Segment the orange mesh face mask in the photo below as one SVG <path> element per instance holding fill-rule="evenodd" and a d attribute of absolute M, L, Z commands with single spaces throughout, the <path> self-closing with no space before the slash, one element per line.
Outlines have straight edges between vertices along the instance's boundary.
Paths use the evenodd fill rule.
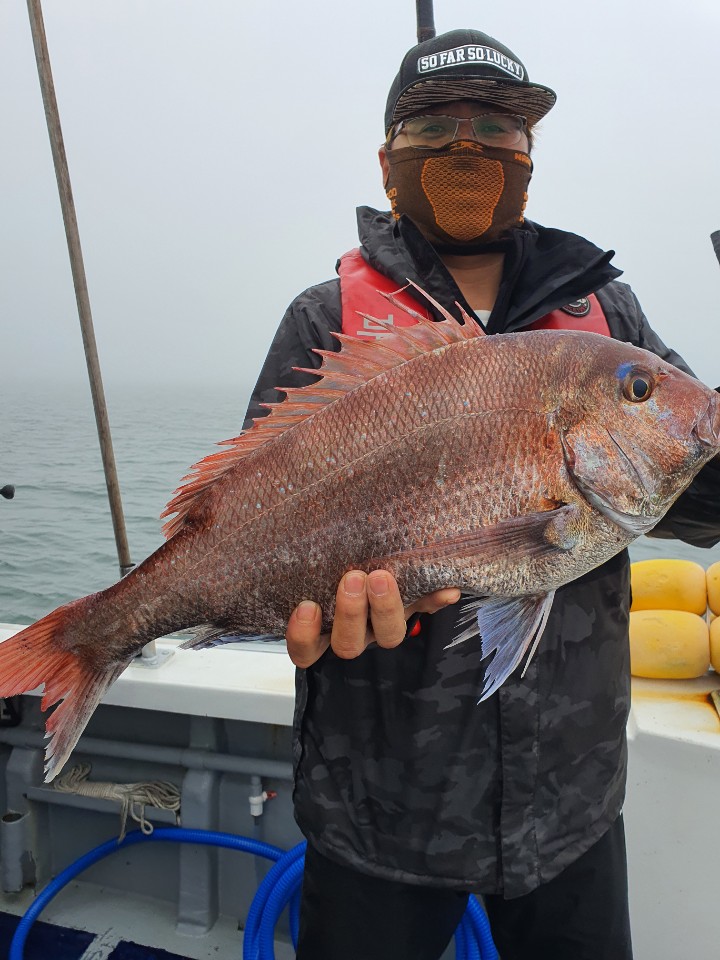
<path fill-rule="evenodd" d="M 394 216 L 407 215 L 421 228 L 431 241 L 453 246 L 465 246 L 495 241 L 506 235 L 509 230 L 523 222 L 528 186 L 532 171 L 532 162 L 528 154 L 511 149 L 485 146 L 472 141 L 456 141 L 443 150 L 421 149 L 411 147 L 389 150 L 387 156 L 390 169 L 386 191 Z"/>

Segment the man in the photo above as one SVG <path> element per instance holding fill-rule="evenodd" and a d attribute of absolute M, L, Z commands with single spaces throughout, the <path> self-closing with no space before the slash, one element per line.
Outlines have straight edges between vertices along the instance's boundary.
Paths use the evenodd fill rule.
<path fill-rule="evenodd" d="M 293 612 L 287 631 L 288 652 L 299 669 L 295 732 L 295 816 L 308 841 L 298 957 L 302 960 L 436 960 L 450 941 L 472 891 L 483 894 L 502 960 L 631 960 L 622 818 L 626 757 L 625 728 L 629 706 L 629 560 L 625 552 L 558 592 L 539 648 L 524 677 L 514 673 L 494 696 L 477 705 L 485 668 L 472 641 L 446 652 L 460 609 L 458 590 L 442 590 L 404 610 L 395 581 L 386 571 L 348 572 L 339 586 L 332 637 L 321 636 L 319 607 L 309 598 Z M 382 336 L 382 329 L 358 328 L 357 306 L 370 313 L 378 283 L 397 290 L 410 278 L 451 311 L 456 302 L 476 313 L 491 334 L 546 326 L 589 329 L 635 343 L 687 369 L 650 329 L 634 296 L 604 252 L 580 237 L 523 220 L 529 176 L 532 127 L 554 106 L 555 93 L 528 80 L 524 66 L 508 48 L 479 31 L 458 30 L 424 42 L 407 53 L 389 94 L 380 162 L 392 213 L 359 208 L 361 249 L 341 258 L 339 279 L 309 289 L 292 304 L 280 327 L 253 395 L 249 416 L 262 416 L 261 402 L 278 400 L 274 387 L 307 384 L 311 378 L 292 369 L 320 364 L 312 348 L 338 349 L 331 331 Z M 711 462 L 665 518 L 660 533 L 708 546 L 720 539 L 720 470 Z M 416 308 L 427 309 L 419 293 Z"/>

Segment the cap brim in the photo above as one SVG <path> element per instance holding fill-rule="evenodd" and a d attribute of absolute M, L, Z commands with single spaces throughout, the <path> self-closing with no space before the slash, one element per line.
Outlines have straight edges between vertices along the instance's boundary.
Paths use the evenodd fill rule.
<path fill-rule="evenodd" d="M 450 79 L 426 79 L 413 84 L 405 89 L 397 99 L 392 118 L 393 123 L 412 115 L 428 106 L 458 100 L 482 100 L 495 105 L 507 107 L 513 111 L 526 117 L 530 125 L 535 124 L 545 116 L 556 102 L 556 94 L 550 88 L 526 82 L 507 80 L 498 81 L 490 78 L 458 77 Z"/>

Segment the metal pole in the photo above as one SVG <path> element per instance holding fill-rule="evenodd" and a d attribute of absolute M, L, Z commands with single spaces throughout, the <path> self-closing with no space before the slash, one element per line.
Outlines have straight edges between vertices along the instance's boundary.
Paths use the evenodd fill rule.
<path fill-rule="evenodd" d="M 67 241 L 92 397 L 114 530 L 121 576 L 134 567 L 130 557 L 113 449 L 94 332 L 79 234 L 68 168 L 50 63 L 40 0 L 27 0 L 30 23 L 41 89 Z"/>
<path fill-rule="evenodd" d="M 106 738 L 93 738 L 83 735 L 78 741 L 74 750 L 78 754 L 108 758 L 129 759 L 156 764 L 186 767 L 190 769 L 213 770 L 220 772 L 253 775 L 274 779 L 293 780 L 292 763 L 268 758 L 257 758 L 217 752 L 208 749 L 177 747 L 162 745 L 120 741 Z M 0 743 L 23 748 L 44 749 L 48 743 L 43 733 L 24 726 L 0 728 Z"/>
<path fill-rule="evenodd" d="M 433 0 L 416 0 L 417 32 L 417 40 L 419 44 L 435 37 L 436 33 L 434 22 L 433 4 Z"/>

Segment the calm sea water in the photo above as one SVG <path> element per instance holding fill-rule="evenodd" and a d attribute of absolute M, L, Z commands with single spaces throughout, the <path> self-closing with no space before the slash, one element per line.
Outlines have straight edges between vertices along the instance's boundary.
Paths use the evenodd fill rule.
<path fill-rule="evenodd" d="M 0 622 L 28 623 L 45 614 L 59 604 L 112 584 L 120 574 L 89 387 L 82 383 L 75 388 L 18 386 L 0 391 L 0 487 L 9 482 L 17 488 L 14 500 L 0 499 Z M 193 463 L 216 450 L 215 444 L 240 432 L 250 390 L 239 385 L 200 387 L 190 382 L 160 387 L 106 388 L 111 428 L 131 556 L 136 564 L 163 543 L 159 516 L 172 493 Z"/>
<path fill-rule="evenodd" d="M 9 482 L 17 488 L 14 501 L 0 500 L 0 622 L 30 623 L 64 602 L 110 585 L 119 575 L 113 532 L 88 386 L 81 384 L 74 388 L 17 386 L 0 391 L 0 487 Z M 238 434 L 250 389 L 241 385 L 203 386 L 186 383 L 160 387 L 107 389 L 112 433 L 132 560 L 137 563 L 163 543 L 159 515 L 180 480 L 194 462 L 213 451 L 216 442 Z M 653 541 L 642 537 L 631 550 L 632 559 L 672 556 L 696 560 L 705 566 L 720 558 L 720 547 L 705 552 L 674 541 Z"/>

